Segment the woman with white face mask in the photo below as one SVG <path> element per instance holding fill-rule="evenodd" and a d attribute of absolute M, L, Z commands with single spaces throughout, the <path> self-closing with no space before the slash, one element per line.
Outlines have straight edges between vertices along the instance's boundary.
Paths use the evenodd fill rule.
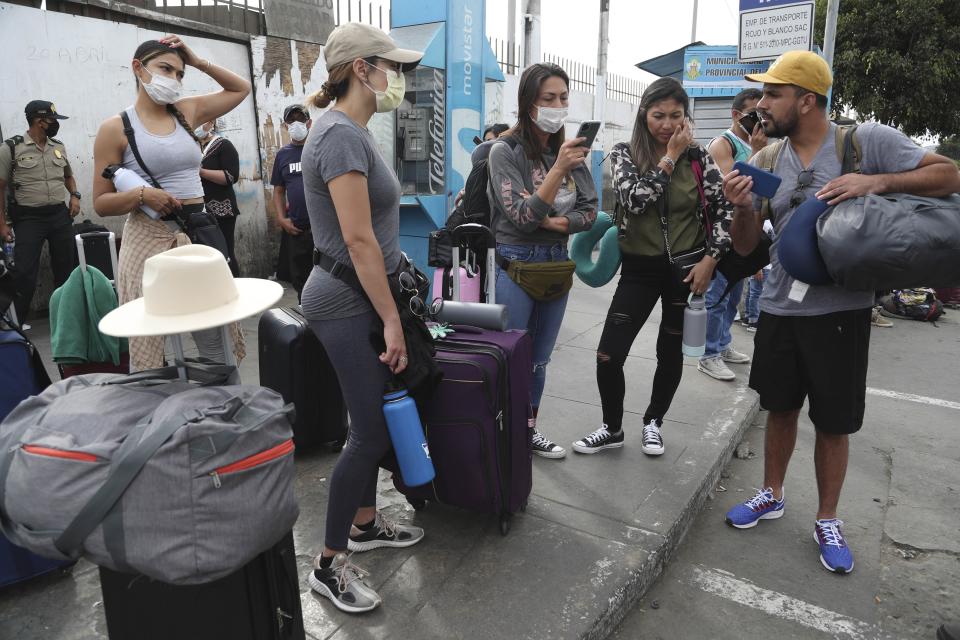
<path fill-rule="evenodd" d="M 384 384 L 408 366 L 407 346 L 387 276 L 400 268 L 399 219 L 400 184 L 390 162 L 383 157 L 367 125 L 374 113 L 391 111 L 401 104 L 405 91 L 404 73 L 417 65 L 423 53 L 399 49 L 383 30 L 351 22 L 334 29 L 323 49 L 329 76 L 320 91 L 307 99 L 307 104 L 321 110 L 336 105 L 314 120 L 301 157 L 304 191 L 315 250 L 313 267 L 302 293 L 301 306 L 311 328 L 323 344 L 337 375 L 351 419 L 350 434 L 330 479 L 324 547 L 308 580 L 313 590 L 330 599 L 337 608 L 351 612 L 369 611 L 380 604 L 380 596 L 362 579 L 365 574 L 349 561 L 346 551 L 361 552 L 380 547 L 408 547 L 422 540 L 423 529 L 390 521 L 377 511 L 376 500 L 379 462 L 392 448 L 383 413 Z M 382 326 L 384 350 L 374 349 L 371 343 L 372 326 Z"/>
<path fill-rule="evenodd" d="M 240 277 L 239 264 L 235 254 L 235 229 L 237 217 L 240 213 L 234 187 L 239 178 L 239 158 L 237 150 L 230 140 L 220 134 L 220 129 L 215 121 L 208 121 L 194 130 L 194 135 L 199 140 L 203 154 L 200 171 L 200 175 L 204 193 L 204 201 L 206 210 L 214 215 L 226 241 L 231 271 L 235 277 Z"/>
<path fill-rule="evenodd" d="M 144 42 L 136 49 L 131 66 L 136 80 L 137 93 L 135 103 L 125 109 L 142 162 L 137 159 L 130 147 L 121 115 L 112 116 L 102 123 L 96 137 L 94 149 L 94 208 L 102 216 L 129 215 L 124 225 L 117 280 L 119 303 L 124 304 L 142 296 L 143 266 L 148 257 L 190 242 L 173 216 L 184 219 L 190 214 L 204 210 L 204 193 L 200 173 L 202 154 L 194 129 L 232 110 L 250 93 L 250 84 L 238 75 L 196 55 L 179 36 L 169 35 L 162 39 Z M 132 371 L 160 367 L 164 361 L 164 342 L 162 337 L 130 338 L 130 361 Z M 182 83 L 187 66 L 198 69 L 220 84 L 223 90 L 212 94 L 182 97 Z M 162 188 L 148 186 L 118 193 L 112 181 L 102 176 L 105 168 L 118 165 L 137 174 L 148 184 L 153 184 L 147 170 Z M 202 356 L 221 362 L 225 358 L 218 330 L 207 330 L 193 335 Z M 245 355 L 243 340 L 238 324 L 233 326 L 234 350 L 238 360 Z M 147 208 L 160 214 L 160 220 L 149 216 L 142 209 Z"/>
<path fill-rule="evenodd" d="M 496 301 L 508 307 L 508 329 L 526 329 L 533 338 L 533 365 L 531 391 L 533 414 L 532 444 L 534 453 L 546 458 L 564 458 L 567 450 L 548 439 L 538 428 L 537 419 L 546 376 L 546 369 L 563 319 L 573 275 L 567 252 L 568 235 L 591 228 L 596 218 L 598 202 L 593 182 L 585 161 L 589 149 L 582 146 L 583 138 L 566 140 L 564 126 L 568 110 L 568 76 L 559 66 L 552 64 L 534 64 L 526 69 L 520 79 L 518 95 L 518 122 L 493 143 L 484 143 L 474 153 L 475 162 L 484 146 L 489 145 L 489 198 L 497 246 Z"/>

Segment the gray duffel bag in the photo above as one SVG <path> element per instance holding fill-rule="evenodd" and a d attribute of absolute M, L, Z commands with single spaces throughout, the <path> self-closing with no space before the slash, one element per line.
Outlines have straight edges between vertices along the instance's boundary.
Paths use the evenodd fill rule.
<path fill-rule="evenodd" d="M 831 277 L 837 284 L 849 290 L 864 291 L 888 290 L 919 287 L 952 287 L 960 283 L 960 196 L 954 195 L 942 199 L 901 194 L 868 195 L 844 201 L 823 214 L 817 222 L 818 245 L 824 262 Z"/>
<path fill-rule="evenodd" d="M 212 581 L 236 571 L 291 530 L 299 512 L 293 489 L 292 405 L 285 405 L 277 392 L 257 386 L 236 385 L 236 368 L 219 365 L 187 364 L 189 382 L 179 380 L 175 366 L 130 375 L 96 374 L 71 377 L 20 403 L 0 425 L 0 527 L 13 542 L 46 557 L 61 559 L 85 557 L 93 563 L 123 572 L 138 573 L 170 584 L 196 584 Z"/>

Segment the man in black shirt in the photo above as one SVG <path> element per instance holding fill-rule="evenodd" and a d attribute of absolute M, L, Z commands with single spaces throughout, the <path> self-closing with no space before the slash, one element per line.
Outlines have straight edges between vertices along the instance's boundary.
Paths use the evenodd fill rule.
<path fill-rule="evenodd" d="M 289 133 L 291 142 L 280 149 L 275 158 L 271 181 L 273 188 L 273 204 L 281 227 L 287 236 L 289 269 L 291 276 L 291 282 L 299 297 L 312 267 L 313 240 L 304 196 L 301 166 L 301 155 L 311 123 L 309 115 L 302 105 L 296 104 L 285 108 L 283 116 L 283 126 Z"/>

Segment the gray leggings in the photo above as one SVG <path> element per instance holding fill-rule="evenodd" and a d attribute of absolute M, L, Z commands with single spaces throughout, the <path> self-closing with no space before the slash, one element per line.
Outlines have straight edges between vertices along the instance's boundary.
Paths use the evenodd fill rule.
<path fill-rule="evenodd" d="M 376 317 L 375 312 L 371 311 L 359 316 L 333 320 L 310 320 L 309 325 L 322 343 L 336 372 L 350 417 L 350 428 L 346 443 L 335 467 L 329 485 L 329 495 L 326 519 L 325 546 L 336 551 L 345 551 L 351 524 L 358 508 L 375 506 L 380 461 L 392 447 L 382 410 L 384 386 L 390 378 L 389 369 L 381 363 L 369 340 L 371 324 Z"/>

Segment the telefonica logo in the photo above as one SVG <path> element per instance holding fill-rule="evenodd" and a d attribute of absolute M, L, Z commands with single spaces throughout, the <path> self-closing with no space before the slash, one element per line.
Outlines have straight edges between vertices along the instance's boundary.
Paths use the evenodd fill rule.
<path fill-rule="evenodd" d="M 429 177 L 431 194 L 443 193 L 445 189 L 445 157 L 446 153 L 445 144 L 446 111 L 445 106 L 445 78 L 442 70 L 433 69 L 433 87 L 432 91 L 434 107 L 433 117 L 429 126 L 432 142 L 429 165 Z"/>

